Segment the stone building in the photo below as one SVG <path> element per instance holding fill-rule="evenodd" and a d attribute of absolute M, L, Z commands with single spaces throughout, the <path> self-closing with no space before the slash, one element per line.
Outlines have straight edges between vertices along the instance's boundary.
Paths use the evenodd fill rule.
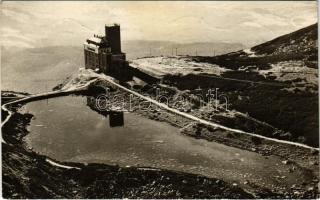
<path fill-rule="evenodd" d="M 125 53 L 121 52 L 121 42 L 120 29 L 120 25 L 116 24 L 111 25 L 105 25 L 105 36 L 94 35 L 94 37 L 87 39 L 84 44 L 84 48 L 85 68 L 88 69 L 92 69 L 110 75 L 117 77 L 120 80 L 126 80 L 130 78 L 129 65 L 127 61 L 126 62 L 126 57 Z"/>

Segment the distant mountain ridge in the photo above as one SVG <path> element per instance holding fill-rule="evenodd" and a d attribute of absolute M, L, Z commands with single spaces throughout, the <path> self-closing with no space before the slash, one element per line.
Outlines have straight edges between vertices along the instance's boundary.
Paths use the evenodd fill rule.
<path fill-rule="evenodd" d="M 247 47 L 240 43 L 218 42 L 208 42 L 186 43 L 182 43 L 167 41 L 159 41 L 137 40 L 130 40 L 128 41 L 122 41 L 122 49 L 127 55 L 128 59 L 132 59 L 139 58 L 147 56 L 165 56 L 180 55 L 184 55 L 197 56 L 195 55 L 204 56 L 211 56 L 223 54 L 234 51 L 237 51 Z"/>
<path fill-rule="evenodd" d="M 242 67 L 251 66 L 255 66 L 259 69 L 269 69 L 271 64 L 275 64 L 280 62 L 297 61 L 302 62 L 304 66 L 312 68 L 318 68 L 318 49 L 317 44 L 318 40 L 318 36 L 317 34 L 318 30 L 317 23 L 288 34 L 278 37 L 274 39 L 251 48 L 233 52 L 222 55 L 214 56 L 193 56 L 194 60 L 200 62 L 207 62 L 213 64 L 217 64 L 224 67 L 232 69 L 238 69 Z"/>

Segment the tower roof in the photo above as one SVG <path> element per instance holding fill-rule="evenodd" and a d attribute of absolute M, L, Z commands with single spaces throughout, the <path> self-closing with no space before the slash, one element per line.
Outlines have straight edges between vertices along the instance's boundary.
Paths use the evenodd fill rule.
<path fill-rule="evenodd" d="M 116 23 L 112 23 L 114 24 L 105 24 L 106 28 L 107 27 L 120 26 L 120 24 Z"/>
<path fill-rule="evenodd" d="M 90 37 L 92 38 L 87 39 L 88 43 L 93 43 L 98 44 L 102 43 L 102 38 L 94 37 Z"/>
<path fill-rule="evenodd" d="M 108 41 L 104 38 L 106 37 L 102 37 L 97 36 L 90 38 L 86 40 L 86 44 L 90 44 L 100 47 L 104 47 L 108 46 Z"/>

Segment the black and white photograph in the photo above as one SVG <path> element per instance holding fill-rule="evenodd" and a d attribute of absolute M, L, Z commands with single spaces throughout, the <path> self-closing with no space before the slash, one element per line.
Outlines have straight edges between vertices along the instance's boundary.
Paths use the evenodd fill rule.
<path fill-rule="evenodd" d="M 96 1 L 1 1 L 0 33 L 1 99 L 1 199 L 316 199 L 320 198 L 319 155 L 318 1 L 312 1 Z"/>

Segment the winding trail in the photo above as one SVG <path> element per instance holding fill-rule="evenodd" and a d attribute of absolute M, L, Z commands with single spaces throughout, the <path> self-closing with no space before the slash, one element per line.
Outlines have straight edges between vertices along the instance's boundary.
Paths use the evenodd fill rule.
<path fill-rule="evenodd" d="M 8 109 L 7 106 L 18 103 L 26 102 L 40 99 L 54 97 L 66 95 L 71 94 L 75 92 L 83 91 L 86 90 L 89 85 L 97 80 L 98 79 L 94 79 L 87 82 L 87 83 L 78 87 L 75 87 L 71 89 L 69 89 L 54 91 L 43 93 L 36 94 L 28 96 L 6 103 L 1 106 L 2 110 L 3 110 L 9 113 L 8 114 L 4 121 L 1 124 L 1 128 L 7 123 L 11 116 L 12 116 L 13 112 Z M 6 143 L 2 136 L 2 133 L 1 135 L 1 141 L 2 143 Z"/>
<path fill-rule="evenodd" d="M 13 104 L 31 101 L 40 99 L 53 97 L 62 96 L 74 93 L 74 92 L 85 91 L 89 85 L 97 80 L 98 79 L 93 79 L 82 85 L 81 86 L 68 89 L 55 91 L 44 93 L 37 94 L 28 96 L 24 98 L 22 98 L 6 103 L 1 106 L 2 110 L 3 110 L 9 113 L 8 114 L 6 118 L 1 124 L 1 128 L 8 122 L 13 113 L 13 112 L 8 109 L 7 106 Z M 46 159 L 46 162 L 56 167 L 68 169 L 78 169 L 80 168 L 64 165 L 62 165 L 53 161 L 49 159 Z M 2 131 L 1 133 L 1 143 L 3 143 L 7 144 L 5 140 L 4 140 L 2 136 Z"/>
<path fill-rule="evenodd" d="M 87 89 L 88 86 L 99 78 L 106 81 L 112 85 L 117 87 L 131 94 L 141 98 L 154 104 L 172 113 L 177 114 L 186 118 L 211 127 L 218 128 L 232 132 L 248 135 L 275 142 L 285 144 L 292 145 L 305 148 L 319 151 L 319 148 L 312 147 L 304 144 L 288 141 L 272 138 L 252 133 L 247 132 L 237 129 L 230 128 L 216 123 L 207 121 L 189 114 L 177 110 L 169 107 L 168 106 L 153 99 L 149 97 L 144 96 L 137 92 L 131 90 L 115 82 L 112 77 L 102 74 L 98 74 L 90 70 L 84 71 L 90 74 L 89 75 L 95 79 L 93 79 L 78 87 L 73 87 L 72 89 L 68 89 L 50 92 L 33 95 L 24 98 L 9 102 L 3 105 L 2 104 L 2 109 L 9 113 L 5 120 L 1 124 L 1 128 L 7 122 L 12 115 L 12 111 L 7 108 L 8 105 L 18 103 L 35 100 L 39 99 L 65 95 L 69 94 Z M 1 141 L 5 143 L 3 139 L 1 134 Z"/>
<path fill-rule="evenodd" d="M 98 76 L 107 81 L 111 84 L 128 92 L 129 93 L 139 97 L 156 105 L 172 113 L 174 113 L 192 120 L 202 124 L 217 128 L 221 128 L 221 129 L 229 131 L 247 135 L 256 137 L 275 142 L 279 143 L 292 145 L 305 148 L 319 151 L 319 148 L 312 147 L 304 144 L 288 141 L 272 138 L 252 133 L 247 132 L 237 129 L 230 128 L 216 123 L 207 121 L 189 114 L 177 110 L 169 107 L 165 104 L 159 102 L 149 97 L 144 96 L 121 85 L 115 82 L 110 78 L 108 76 L 99 74 Z"/>

